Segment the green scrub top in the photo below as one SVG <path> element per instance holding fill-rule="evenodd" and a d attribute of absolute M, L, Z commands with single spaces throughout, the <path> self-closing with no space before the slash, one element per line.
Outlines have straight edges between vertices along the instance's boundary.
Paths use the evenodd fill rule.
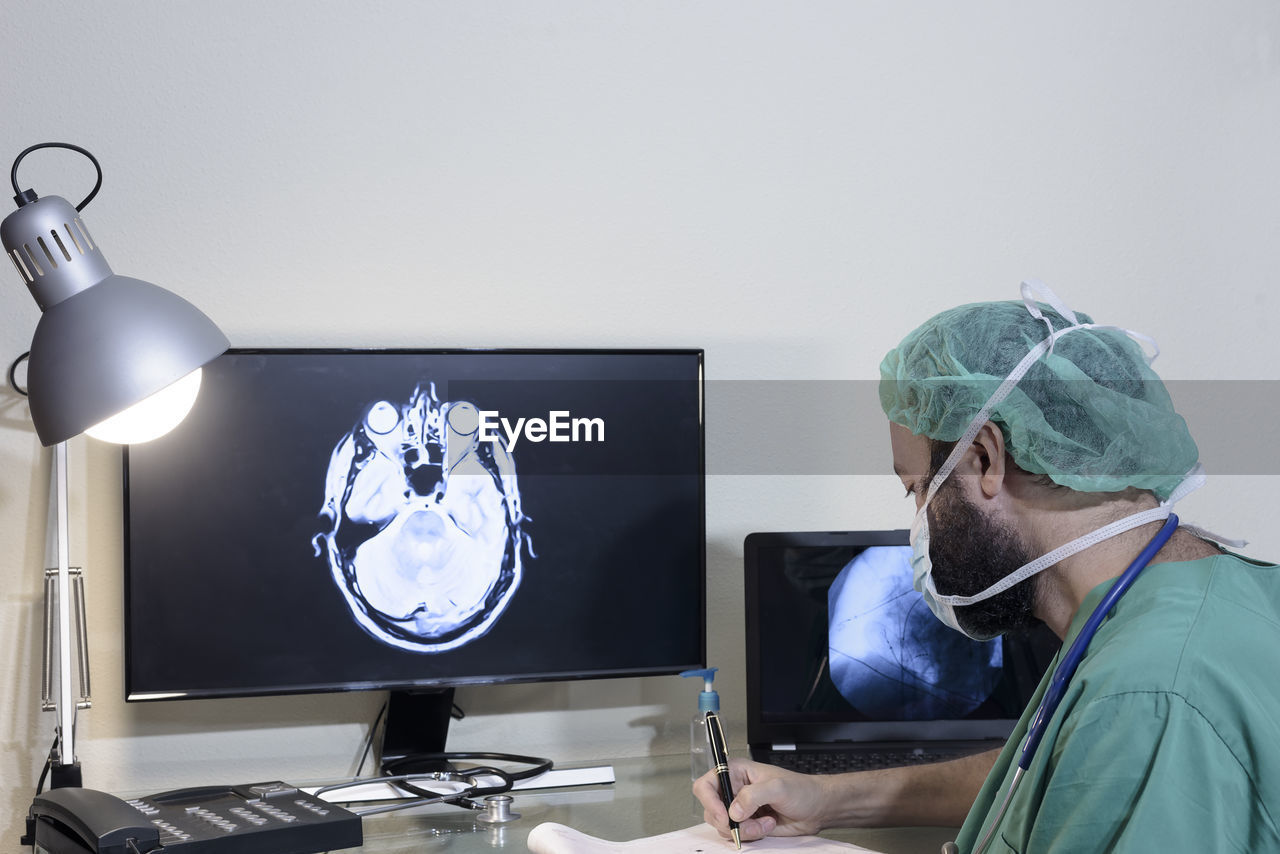
<path fill-rule="evenodd" d="M 1152 564 L 1141 573 L 1096 633 L 987 850 L 991 852 L 1108 851 L 1175 852 L 1280 851 L 1280 567 L 1226 554 L 1193 561 Z M 972 852 L 1008 793 L 1026 731 L 1056 666 L 1055 659 L 986 780 L 956 842 L 961 852 Z M 1113 581 L 1092 589 L 1072 622 L 1062 649 L 1068 648 Z"/>

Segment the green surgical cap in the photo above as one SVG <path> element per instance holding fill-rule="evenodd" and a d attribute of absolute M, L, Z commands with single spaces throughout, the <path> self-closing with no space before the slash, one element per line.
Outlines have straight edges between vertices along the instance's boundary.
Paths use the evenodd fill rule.
<path fill-rule="evenodd" d="M 1118 328 L 1077 329 L 1058 338 L 1051 352 L 1038 359 L 1009 395 L 991 411 L 990 419 L 1001 427 L 1009 454 L 1021 469 L 1050 477 L 1056 483 L 1083 492 L 1113 492 L 1132 487 L 1151 491 L 1165 500 L 1198 460 L 1198 450 L 1183 418 L 1175 411 L 1166 388 L 1151 368 L 1141 346 Z M 958 440 L 994 391 L 1034 346 L 1049 336 L 1046 320 L 1033 317 L 1022 301 L 969 304 L 938 314 L 908 335 L 880 364 L 879 400 L 888 418 L 917 434 L 947 443 Z M 1056 330 L 1072 325 L 1050 307 L 1039 305 L 1044 316 Z M 1092 323 L 1086 315 L 1075 313 L 1080 324 Z"/>

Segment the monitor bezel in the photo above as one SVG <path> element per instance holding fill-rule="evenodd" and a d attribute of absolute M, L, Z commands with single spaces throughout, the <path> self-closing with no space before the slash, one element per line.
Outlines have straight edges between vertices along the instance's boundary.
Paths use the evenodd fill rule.
<path fill-rule="evenodd" d="M 130 486 L 129 445 L 121 446 L 122 504 L 122 550 L 124 695 L 126 701 L 143 703 L 182 700 L 245 698 L 372 691 L 452 693 L 452 689 L 472 686 L 558 682 L 673 675 L 689 669 L 705 667 L 707 649 L 706 462 L 705 385 L 705 351 L 701 348 L 433 348 L 411 347 L 376 348 L 328 347 L 236 347 L 225 351 L 231 355 L 341 355 L 442 356 L 677 356 L 696 358 L 698 393 L 698 554 L 697 613 L 701 615 L 698 636 L 698 655 L 696 660 L 623 668 L 487 674 L 464 678 L 435 678 L 407 680 L 350 681 L 276 686 L 239 690 L 191 690 L 178 692 L 134 691 L 133 649 L 139 640 L 130 592 Z"/>

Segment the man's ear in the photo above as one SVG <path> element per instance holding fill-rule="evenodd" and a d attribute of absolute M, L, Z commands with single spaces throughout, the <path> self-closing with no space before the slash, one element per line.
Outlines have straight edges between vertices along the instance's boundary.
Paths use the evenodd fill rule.
<path fill-rule="evenodd" d="M 994 498 L 1004 487 L 1004 480 L 1006 473 L 1006 451 L 1003 434 L 998 425 L 988 420 L 979 430 L 973 441 L 973 473 L 979 476 L 978 484 L 986 498 Z"/>

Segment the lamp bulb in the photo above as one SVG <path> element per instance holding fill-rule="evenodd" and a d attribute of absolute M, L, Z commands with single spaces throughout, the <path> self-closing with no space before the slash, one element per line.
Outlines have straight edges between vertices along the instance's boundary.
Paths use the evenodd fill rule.
<path fill-rule="evenodd" d="M 86 431 L 89 436 L 104 441 L 119 444 L 136 444 L 149 441 L 167 433 L 183 420 L 192 408 L 199 391 L 202 371 L 198 368 L 182 378 L 130 407 L 90 428 Z"/>

